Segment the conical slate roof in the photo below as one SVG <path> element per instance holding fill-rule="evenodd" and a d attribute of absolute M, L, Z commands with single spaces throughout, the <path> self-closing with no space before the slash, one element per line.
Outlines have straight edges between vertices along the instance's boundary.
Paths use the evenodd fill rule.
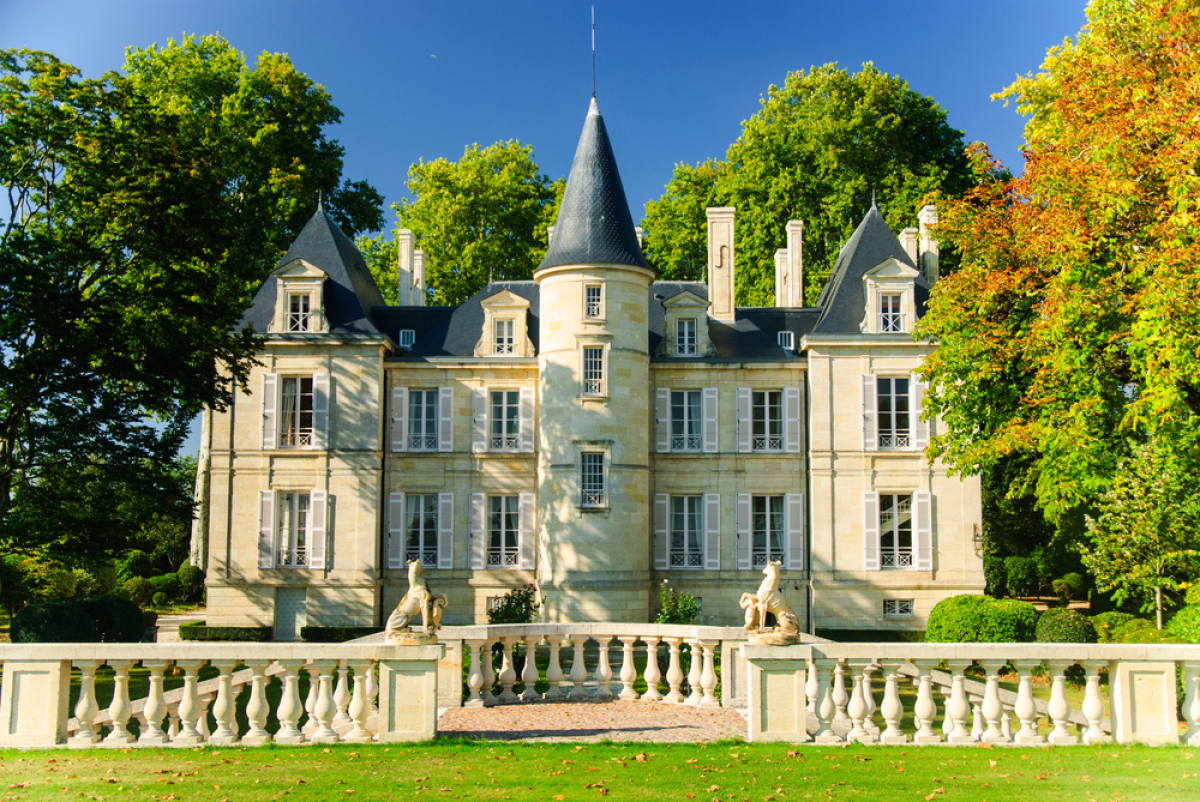
<path fill-rule="evenodd" d="M 549 249 L 538 269 L 570 264 L 621 264 L 649 268 L 640 248 L 606 129 L 596 101 L 593 97 L 575 155 Z"/>

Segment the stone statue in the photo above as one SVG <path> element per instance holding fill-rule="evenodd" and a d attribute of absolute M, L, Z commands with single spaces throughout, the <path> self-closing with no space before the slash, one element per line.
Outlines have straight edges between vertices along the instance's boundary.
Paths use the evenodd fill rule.
<path fill-rule="evenodd" d="M 744 593 L 740 605 L 745 611 L 745 629 L 751 633 L 753 642 L 772 645 L 782 645 L 800 642 L 800 632 L 798 619 L 779 590 L 781 562 L 775 561 L 767 564 L 762 571 L 766 577 L 761 584 L 756 594 Z M 774 614 L 777 624 L 776 628 L 770 629 L 764 627 L 767 614 Z"/>
<path fill-rule="evenodd" d="M 434 596 L 428 589 L 423 574 L 423 568 L 420 560 L 408 561 L 408 575 L 409 589 L 387 621 L 385 632 L 385 641 L 394 644 L 412 644 L 420 642 L 436 642 L 435 634 L 441 627 L 442 610 L 447 606 L 448 601 L 446 596 Z M 408 624 L 420 612 L 422 619 L 422 627 L 418 634 Z"/>

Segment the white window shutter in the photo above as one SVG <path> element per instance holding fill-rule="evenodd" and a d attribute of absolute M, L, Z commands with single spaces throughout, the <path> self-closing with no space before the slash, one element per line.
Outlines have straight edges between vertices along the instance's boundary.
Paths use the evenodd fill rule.
<path fill-rule="evenodd" d="M 264 490 L 259 493 L 260 506 L 259 523 L 258 556 L 258 568 L 263 569 L 274 568 L 274 539 L 275 495 L 273 491 Z"/>
<path fill-rule="evenodd" d="M 785 451 L 791 453 L 799 453 L 801 449 L 801 387 L 785 387 L 784 392 L 784 423 Z"/>
<path fill-rule="evenodd" d="M 408 391 L 406 387 L 393 387 L 391 394 L 391 429 L 390 446 L 392 452 L 403 452 L 407 450 L 407 435 Z"/>
<path fill-rule="evenodd" d="M 453 452 L 453 387 L 440 387 L 439 392 L 439 417 L 438 452 Z"/>
<path fill-rule="evenodd" d="M 789 570 L 804 570 L 805 527 L 803 494 L 792 493 L 785 496 L 785 508 L 787 547 L 787 558 L 785 567 Z"/>
<path fill-rule="evenodd" d="M 705 555 L 704 562 L 705 570 L 720 570 L 720 494 L 704 494 Z"/>
<path fill-rule="evenodd" d="M 913 493 L 914 530 L 916 537 L 916 570 L 925 571 L 934 571 L 932 540 L 932 526 L 933 522 L 931 493 L 926 492 Z"/>
<path fill-rule="evenodd" d="M 526 453 L 533 453 L 535 449 L 534 444 L 534 429 L 535 397 L 536 387 L 524 387 L 520 389 L 519 422 L 520 451 Z"/>
<path fill-rule="evenodd" d="M 319 450 L 326 450 L 329 446 L 329 414 L 331 386 L 330 373 L 316 373 L 313 377 L 313 448 Z"/>
<path fill-rule="evenodd" d="M 654 554 L 656 570 L 667 570 L 669 566 L 669 494 L 656 494 L 654 498 L 654 511 L 653 515 L 654 531 Z"/>
<path fill-rule="evenodd" d="M 880 553 L 879 508 L 879 495 L 875 492 L 864 492 L 863 515 L 864 551 L 864 571 L 879 571 L 881 566 Z"/>
<path fill-rule="evenodd" d="M 671 437 L 670 402 L 670 388 L 657 388 L 656 393 L 655 411 L 656 427 L 656 449 L 658 453 L 670 452 Z"/>
<path fill-rule="evenodd" d="M 521 493 L 519 497 L 519 569 L 533 570 L 535 566 L 536 524 L 536 495 L 531 493 Z"/>
<path fill-rule="evenodd" d="M 862 382 L 862 438 L 864 451 L 878 451 L 877 391 L 876 377 L 872 374 L 864 374 L 861 376 Z"/>
<path fill-rule="evenodd" d="M 750 570 L 752 566 L 752 548 L 751 513 L 751 494 L 738 494 L 736 503 L 737 519 L 737 564 L 738 570 Z"/>
<path fill-rule="evenodd" d="M 718 388 L 704 388 L 703 393 L 703 416 L 704 420 L 703 439 L 703 449 L 705 453 L 717 453 L 719 449 L 719 430 L 718 426 L 719 396 Z"/>
<path fill-rule="evenodd" d="M 921 380 L 917 374 L 913 373 L 910 380 L 911 393 L 910 408 L 913 424 L 913 445 L 914 449 L 923 451 L 928 445 L 930 436 L 930 422 L 921 419 L 923 400 L 927 384 Z"/>
<path fill-rule="evenodd" d="M 453 510 L 454 493 L 438 493 L 438 558 L 437 565 L 439 569 L 447 570 L 453 567 Z"/>
<path fill-rule="evenodd" d="M 486 388 L 472 388 L 472 451 L 478 453 L 488 451 L 488 392 Z"/>
<path fill-rule="evenodd" d="M 387 524 L 388 528 L 387 567 L 391 569 L 406 569 L 406 563 L 404 558 L 405 518 L 405 493 L 389 493 L 388 502 L 388 513 Z"/>
<path fill-rule="evenodd" d="M 751 409 L 752 399 L 751 388 L 737 388 L 737 417 L 738 451 L 742 453 L 752 452 L 752 440 Z"/>
<path fill-rule="evenodd" d="M 308 534 L 309 568 L 322 570 L 326 568 L 327 529 L 328 507 L 328 495 L 326 490 L 311 490 L 310 498 L 309 530 Z"/>
<path fill-rule="evenodd" d="M 472 493 L 469 500 L 470 559 L 470 568 L 474 570 L 483 570 L 487 566 L 488 534 L 486 527 L 486 495 L 481 493 Z"/>
<path fill-rule="evenodd" d="M 278 414 L 279 402 L 279 384 L 277 374 L 267 373 L 263 375 L 262 387 L 263 397 L 262 430 L 262 449 L 267 450 L 272 450 L 276 448 L 279 428 Z"/>

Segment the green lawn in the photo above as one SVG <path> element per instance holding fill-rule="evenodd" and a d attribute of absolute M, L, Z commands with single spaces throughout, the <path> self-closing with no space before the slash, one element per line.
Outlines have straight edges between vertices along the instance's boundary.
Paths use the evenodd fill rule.
<path fill-rule="evenodd" d="M 948 802 L 952 800 L 1176 800 L 1200 797 L 1200 751 L 1181 748 L 1094 747 L 1031 749 L 872 747 L 825 748 L 721 743 L 708 745 L 528 744 L 446 741 L 416 745 L 369 746 L 101 750 L 0 751 L 0 797 L 7 799 L 187 800 L 288 800 L 377 799 L 583 800 L 594 798 L 762 802 L 794 799 L 917 800 Z"/>

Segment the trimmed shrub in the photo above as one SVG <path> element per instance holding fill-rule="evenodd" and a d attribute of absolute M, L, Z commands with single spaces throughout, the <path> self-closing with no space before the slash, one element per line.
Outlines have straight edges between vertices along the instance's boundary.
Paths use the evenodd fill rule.
<path fill-rule="evenodd" d="M 117 582 L 122 585 L 132 578 L 149 578 L 155 574 L 151 555 L 139 550 L 130 550 L 118 564 L 118 571 Z"/>
<path fill-rule="evenodd" d="M 1039 580 L 1037 566 L 1037 562 L 1032 558 L 1016 556 L 1005 557 L 1005 569 L 1007 576 L 1007 586 L 1008 594 L 1014 597 L 1027 596 L 1036 594 L 1039 588 Z"/>
<path fill-rule="evenodd" d="M 141 641 L 144 633 L 145 623 L 141 609 L 129 600 L 113 595 L 104 595 L 79 599 L 79 603 L 85 614 L 92 618 L 102 642 L 109 643 L 136 643 Z"/>
<path fill-rule="evenodd" d="M 1006 642 L 1027 642 L 1032 639 L 1036 622 L 1036 611 L 1031 604 L 1014 599 L 998 600 L 986 596 L 972 595 L 960 595 L 943 599 L 931 611 L 925 632 L 925 642 L 1001 643 Z"/>
<path fill-rule="evenodd" d="M 1054 608 L 1044 611 L 1038 620 L 1035 637 L 1037 642 L 1054 643 L 1097 643 L 1097 634 L 1090 619 L 1077 611 L 1069 608 Z"/>
<path fill-rule="evenodd" d="M 268 642 L 272 640 L 273 632 L 272 627 L 208 627 L 202 621 L 179 625 L 179 633 L 181 640 L 196 641 L 231 641 L 254 642 Z"/>
<path fill-rule="evenodd" d="M 23 608 L 13 620 L 10 633 L 13 643 L 98 643 L 128 643 L 141 641 L 145 626 L 141 612 L 131 601 L 114 596 L 95 596 L 80 599 L 47 601 L 31 604 Z"/>
<path fill-rule="evenodd" d="M 1179 610 L 1171 619 L 1166 627 L 1167 633 L 1185 643 L 1200 644 L 1200 604 L 1191 604 Z"/>
<path fill-rule="evenodd" d="M 1083 599 L 1086 592 L 1087 586 L 1086 578 L 1081 574 L 1076 572 L 1070 572 L 1063 575 L 1062 580 L 1069 587 L 1071 594 L 1071 599 Z"/>
<path fill-rule="evenodd" d="M 181 588 L 181 598 L 186 601 L 193 602 L 199 600 L 204 588 L 205 575 L 203 570 L 190 564 L 184 564 L 175 574 Z"/>
<path fill-rule="evenodd" d="M 994 605 L 995 617 L 995 638 L 992 642 L 1032 642 L 1035 637 L 1039 614 L 1037 608 L 1030 603 L 1015 599 L 996 600 Z"/>
<path fill-rule="evenodd" d="M 1143 619 L 1136 618 L 1114 629 L 1112 643 L 1125 644 L 1179 643 L 1180 642 L 1165 630 L 1159 630 L 1153 622 Z"/>
<path fill-rule="evenodd" d="M 340 643 L 368 636 L 384 630 L 378 627 L 331 627 L 305 626 L 300 629 L 301 641 L 315 643 Z"/>
<path fill-rule="evenodd" d="M 985 556 L 983 560 L 984 574 L 986 585 L 986 594 L 995 598 L 1001 598 L 1007 595 L 1007 572 L 1005 568 L 1005 558 L 994 556 Z"/>
<path fill-rule="evenodd" d="M 153 597 L 152 600 L 153 605 L 157 607 L 163 607 L 168 605 L 169 601 L 166 595 L 161 592 L 156 592 Z"/>
<path fill-rule="evenodd" d="M 156 593 L 162 593 L 166 598 L 166 602 L 170 602 L 179 599 L 182 595 L 182 585 L 175 574 L 166 574 L 152 577 L 148 580 L 156 587 Z"/>
<path fill-rule="evenodd" d="M 1111 611 L 1098 614 L 1091 617 L 1092 624 L 1097 634 L 1098 643 L 1115 643 L 1114 634 L 1116 629 L 1137 618 L 1133 614 L 1116 611 Z"/>
<path fill-rule="evenodd" d="M 1185 596 L 1185 604 L 1189 605 L 1196 604 L 1200 604 L 1200 578 L 1199 578 L 1190 585 Z"/>
<path fill-rule="evenodd" d="M 122 594 L 126 596 L 136 605 L 142 607 L 150 604 L 158 588 L 150 581 L 140 577 L 134 577 L 127 580 L 121 587 Z"/>

